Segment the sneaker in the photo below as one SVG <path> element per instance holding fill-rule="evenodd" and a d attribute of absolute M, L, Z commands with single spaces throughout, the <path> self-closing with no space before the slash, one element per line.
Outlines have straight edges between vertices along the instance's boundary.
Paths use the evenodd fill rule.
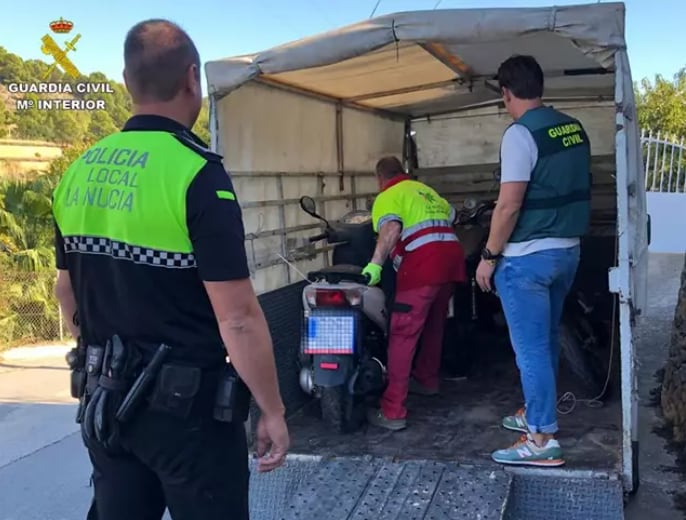
<path fill-rule="evenodd" d="M 375 426 L 393 431 L 398 431 L 406 428 L 407 424 L 405 419 L 390 419 L 385 417 L 380 409 L 369 409 L 367 412 L 367 419 L 369 423 Z"/>
<path fill-rule="evenodd" d="M 509 448 L 496 451 L 492 453 L 492 459 L 497 463 L 509 465 L 525 465 L 545 467 L 562 466 L 565 462 L 562 455 L 562 451 L 558 441 L 554 439 L 550 439 L 545 446 L 540 447 L 535 444 L 529 435 L 522 435 L 519 441 Z"/>
<path fill-rule="evenodd" d="M 434 396 L 439 395 L 439 388 L 433 389 L 420 384 L 413 377 L 409 383 L 409 393 L 424 396 Z"/>
<path fill-rule="evenodd" d="M 506 429 L 523 433 L 528 433 L 529 430 L 525 415 L 525 411 L 523 407 L 517 411 L 515 415 L 508 416 L 504 418 L 502 422 L 502 426 Z"/>

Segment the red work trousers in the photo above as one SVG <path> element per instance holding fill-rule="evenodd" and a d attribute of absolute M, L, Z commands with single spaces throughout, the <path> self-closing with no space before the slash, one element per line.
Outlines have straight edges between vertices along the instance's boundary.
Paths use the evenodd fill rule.
<path fill-rule="evenodd" d="M 444 329 L 450 300 L 455 290 L 455 284 L 451 282 L 445 284 L 420 287 L 397 292 L 391 318 L 388 353 L 388 385 L 381 399 L 381 410 L 387 419 L 398 419 L 405 418 L 407 414 L 405 403 L 407 399 L 410 375 L 421 385 L 431 389 L 438 388 Z M 421 336 L 421 346 L 415 361 L 414 355 Z"/>

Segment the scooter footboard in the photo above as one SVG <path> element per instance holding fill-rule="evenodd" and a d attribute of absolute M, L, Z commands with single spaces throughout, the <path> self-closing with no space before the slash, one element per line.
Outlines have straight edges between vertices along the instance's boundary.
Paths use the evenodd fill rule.
<path fill-rule="evenodd" d="M 352 355 L 313 355 L 313 382 L 315 386 L 326 387 L 332 387 L 346 384 L 354 368 L 354 360 Z"/>

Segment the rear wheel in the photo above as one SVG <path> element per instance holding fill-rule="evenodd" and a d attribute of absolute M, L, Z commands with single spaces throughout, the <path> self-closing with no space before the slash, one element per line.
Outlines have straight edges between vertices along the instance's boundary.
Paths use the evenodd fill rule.
<path fill-rule="evenodd" d="M 345 424 L 345 411 L 346 407 L 345 398 L 345 389 L 343 385 L 332 387 L 322 387 L 320 391 L 320 403 L 322 415 L 322 419 L 337 432 L 343 432 Z"/>
<path fill-rule="evenodd" d="M 347 390 L 346 384 L 333 387 L 320 387 L 320 405 L 322 413 L 322 419 L 327 424 L 337 433 L 348 433 L 354 431 L 361 425 L 364 415 L 364 403 L 360 400 L 354 398 Z"/>

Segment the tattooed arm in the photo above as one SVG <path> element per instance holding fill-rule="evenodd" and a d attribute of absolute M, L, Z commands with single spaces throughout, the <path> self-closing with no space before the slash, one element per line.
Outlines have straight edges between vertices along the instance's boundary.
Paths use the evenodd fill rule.
<path fill-rule="evenodd" d="M 371 262 L 382 266 L 399 239 L 402 230 L 400 223 L 396 221 L 389 221 L 381 226 L 375 250 Z"/>

